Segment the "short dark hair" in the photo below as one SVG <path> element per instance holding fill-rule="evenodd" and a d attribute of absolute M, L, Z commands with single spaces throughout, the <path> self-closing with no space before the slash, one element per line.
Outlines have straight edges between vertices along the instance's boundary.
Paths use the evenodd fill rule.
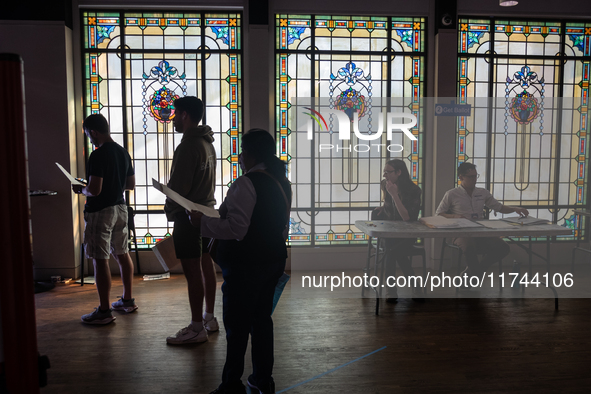
<path fill-rule="evenodd" d="M 476 165 L 473 164 L 468 162 L 464 162 L 460 164 L 458 168 L 458 176 L 464 176 L 471 170 L 476 170 Z"/>
<path fill-rule="evenodd" d="M 109 134 L 109 125 L 105 117 L 101 114 L 91 114 L 84 120 L 83 124 L 83 128 L 87 130 L 93 130 L 102 134 Z"/>
<path fill-rule="evenodd" d="M 188 113 L 192 121 L 197 123 L 200 122 L 203 116 L 204 109 L 204 105 L 202 101 L 198 98 L 194 96 L 186 96 L 174 100 L 174 106 L 177 111 L 184 111 Z"/>

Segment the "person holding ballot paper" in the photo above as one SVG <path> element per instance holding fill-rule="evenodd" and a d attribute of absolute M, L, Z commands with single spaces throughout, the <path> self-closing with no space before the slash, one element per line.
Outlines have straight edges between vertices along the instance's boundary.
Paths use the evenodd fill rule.
<path fill-rule="evenodd" d="M 224 201 L 219 208 L 220 218 L 208 217 L 197 211 L 190 212 L 191 223 L 201 229 L 202 234 L 219 240 L 216 261 L 221 267 L 224 279 L 223 290 L 223 316 L 227 342 L 227 354 L 221 384 L 213 393 L 246 393 L 241 377 L 244 371 L 244 359 L 249 337 L 251 335 L 253 374 L 246 380 L 253 393 L 275 393 L 272 372 L 274 360 L 272 311 L 275 288 L 284 271 L 287 255 L 286 242 L 291 202 L 291 186 L 286 177 L 285 163 L 275 156 L 276 144 L 271 134 L 261 129 L 252 129 L 242 136 L 242 151 L 239 161 L 245 174 L 233 182 Z"/>
<path fill-rule="evenodd" d="M 214 310 L 216 283 L 216 276 L 212 260 L 203 250 L 202 245 L 207 243 L 203 242 L 200 230 L 191 225 L 184 208 L 168 197 L 164 209 L 168 220 L 174 222 L 173 237 L 176 257 L 180 259 L 187 282 L 190 308 L 192 316 L 190 324 L 167 338 L 167 343 L 173 345 L 182 345 L 208 341 L 208 332 L 219 331 L 219 324 L 213 314 Z M 190 201 L 212 208 L 215 204 L 214 196 L 216 155 L 213 145 L 213 131 L 208 125 L 199 126 L 205 108 L 199 97 L 187 96 L 174 100 L 175 113 L 173 120 L 176 131 L 184 135 L 174 153 L 168 188 Z M 203 312 L 203 301 L 205 297 L 205 312 Z"/>
<path fill-rule="evenodd" d="M 83 121 L 84 132 L 97 149 L 91 153 L 87 165 L 88 185 L 72 184 L 73 192 L 87 196 L 84 212 L 85 225 L 84 236 L 84 244 L 86 256 L 93 259 L 96 285 L 100 302 L 99 307 L 92 313 L 82 316 L 82 322 L 88 324 L 107 324 L 115 320 L 109 302 L 111 283 L 111 275 L 109 265 L 109 256 L 111 252 L 119 265 L 124 291 L 121 299 L 111 304 L 113 309 L 131 313 L 137 309 L 132 293 L 133 265 L 128 252 L 128 213 L 123 194 L 125 190 L 133 190 L 135 183 L 134 171 L 129 153 L 111 138 L 107 121 L 101 114 L 92 114 Z"/>
<path fill-rule="evenodd" d="M 475 164 L 464 162 L 458 168 L 458 174 L 461 183 L 459 187 L 447 191 L 437 209 L 435 214 L 450 218 L 464 218 L 474 220 L 483 219 L 484 206 L 499 213 L 517 213 L 525 218 L 529 213 L 527 209 L 519 207 L 512 207 L 504 205 L 495 199 L 488 190 L 476 187 L 478 175 Z M 475 275 L 479 276 L 493 264 L 508 255 L 510 250 L 509 245 L 500 238 L 491 237 L 487 238 L 474 237 L 476 238 L 465 237 L 467 238 L 454 238 L 453 243 L 459 247 L 466 257 L 467 267 L 463 272 L 470 276 Z M 479 264 L 477 254 L 482 254 L 483 257 Z"/>

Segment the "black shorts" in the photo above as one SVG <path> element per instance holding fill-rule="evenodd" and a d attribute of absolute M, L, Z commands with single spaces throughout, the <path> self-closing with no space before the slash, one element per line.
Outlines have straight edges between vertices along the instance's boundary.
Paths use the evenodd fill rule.
<path fill-rule="evenodd" d="M 173 231 L 173 239 L 176 257 L 179 259 L 187 259 L 200 258 L 202 251 L 202 242 L 200 228 L 194 227 L 190 222 L 188 216 L 184 213 L 180 213 L 175 216 Z"/>

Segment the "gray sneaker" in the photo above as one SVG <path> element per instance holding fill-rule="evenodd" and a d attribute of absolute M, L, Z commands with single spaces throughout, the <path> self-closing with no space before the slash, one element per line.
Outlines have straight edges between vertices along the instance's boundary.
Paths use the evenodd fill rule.
<path fill-rule="evenodd" d="M 130 313 L 138 309 L 138 307 L 135 303 L 135 299 L 133 298 L 129 300 L 125 301 L 120 296 L 118 301 L 112 303 L 112 309 L 116 311 L 123 311 L 129 313 Z"/>
<path fill-rule="evenodd" d="M 219 331 L 219 324 L 216 317 L 213 317 L 211 320 L 207 321 L 204 318 L 203 321 L 203 325 L 205 329 L 209 332 L 215 332 Z"/>
<path fill-rule="evenodd" d="M 110 323 L 117 318 L 112 315 L 111 308 L 103 313 L 98 306 L 93 312 L 82 316 L 81 318 L 82 322 L 86 324 L 99 325 L 104 325 Z"/>
<path fill-rule="evenodd" d="M 182 345 L 186 344 L 206 342 L 208 339 L 207 331 L 204 327 L 199 331 L 194 331 L 192 324 L 178 331 L 175 335 L 166 338 L 167 343 L 173 345 Z"/>

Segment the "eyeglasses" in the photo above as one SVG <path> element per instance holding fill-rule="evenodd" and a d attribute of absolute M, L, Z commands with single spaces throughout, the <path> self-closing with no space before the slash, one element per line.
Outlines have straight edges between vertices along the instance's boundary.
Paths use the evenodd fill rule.
<path fill-rule="evenodd" d="M 387 170 L 384 170 L 383 173 L 386 174 L 390 174 L 391 173 L 396 171 L 394 170 L 390 170 L 392 171 Z"/>
<path fill-rule="evenodd" d="M 480 176 L 480 174 L 476 174 L 474 175 L 461 175 L 462 177 L 472 179 L 478 179 Z"/>

